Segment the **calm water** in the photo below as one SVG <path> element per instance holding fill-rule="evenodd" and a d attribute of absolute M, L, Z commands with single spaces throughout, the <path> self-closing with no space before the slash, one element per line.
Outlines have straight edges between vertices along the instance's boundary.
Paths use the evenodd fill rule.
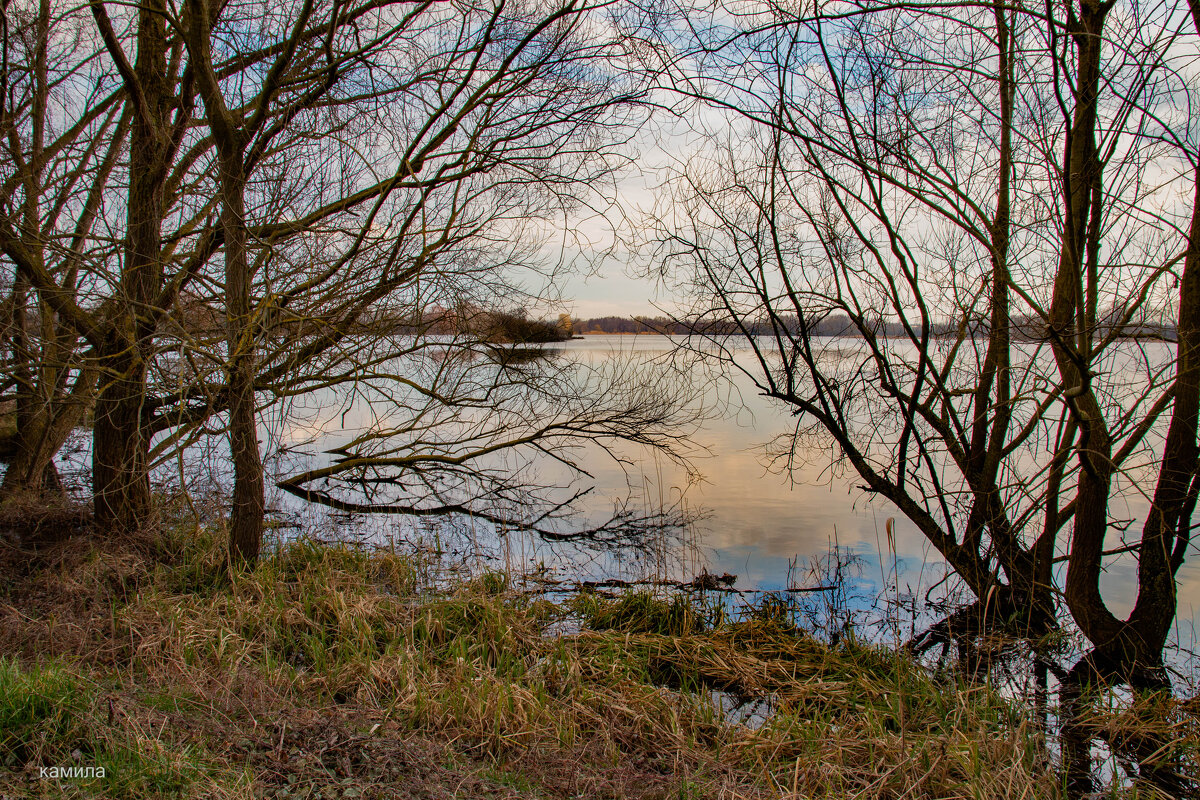
<path fill-rule="evenodd" d="M 684 507 L 696 517 L 679 537 L 656 542 L 644 551 L 595 551 L 586 547 L 549 546 L 521 535 L 498 538 L 493 525 L 464 519 L 453 524 L 393 516 L 349 516 L 307 504 L 268 485 L 268 504 L 283 531 L 326 537 L 354 536 L 427 545 L 432 541 L 451 555 L 486 567 L 500 565 L 527 570 L 544 564 L 551 574 L 570 579 L 690 579 L 703 570 L 737 575 L 737 588 L 769 590 L 824 583 L 808 566 L 835 548 L 856 558 L 852 590 L 860 607 L 885 597 L 893 602 L 942 597 L 948 587 L 943 563 L 921 535 L 888 502 L 860 491 L 857 476 L 836 468 L 827 444 L 815 442 L 787 469 L 768 469 L 767 446 L 775 437 L 789 433 L 793 419 L 785 407 L 758 394 L 746 377 L 734 371 L 719 374 L 692 364 L 687 373 L 707 412 L 696 417 L 691 479 L 686 469 L 659 455 L 627 447 L 620 452 L 629 463 L 619 464 L 596 448 L 582 452 L 582 462 L 592 477 L 581 523 L 602 521 L 620 501 L 654 509 Z M 260 431 L 268 475 L 282 476 L 329 462 L 328 451 L 387 421 L 387 403 L 366 403 L 354 394 L 315 393 L 262 420 Z M 549 363 L 596 365 L 621 361 L 669 371 L 673 346 L 666 337 L 648 336 L 593 336 L 553 346 L 559 355 Z M 160 483 L 186 485 L 194 501 L 210 495 L 216 509 L 231 477 L 221 437 L 212 437 L 156 469 Z M 1200 606 L 1200 543 L 1194 539 L 1179 577 L 1177 641 L 1190 650 L 1196 645 Z M 1128 554 L 1108 559 L 1101 587 L 1112 611 L 1127 615 L 1135 596 L 1136 563 Z M 63 451 L 60 467 L 85 492 L 91 439 L 82 431 Z M 1134 538 L 1148 506 L 1145 498 L 1129 493 L 1114 505 L 1112 515 L 1135 520 L 1128 534 Z M 536 465 L 539 478 L 561 482 L 567 475 L 552 459 Z M 734 361 L 750 365 L 752 355 L 743 342 L 732 347 Z M 885 531 L 888 518 L 895 518 L 894 553 Z M 1131 386 L 1143 379 L 1131 372 Z M 1115 534 L 1107 547 L 1119 546 Z"/>
<path fill-rule="evenodd" d="M 699 388 L 707 413 L 698 417 L 693 439 L 702 450 L 690 461 L 700 480 L 690 480 L 686 470 L 660 455 L 624 447 L 620 453 L 633 463 L 620 465 L 597 449 L 583 452 L 583 463 L 594 478 L 594 490 L 583 507 L 589 520 L 600 522 L 621 499 L 655 508 L 682 506 L 698 515 L 681 542 L 664 542 L 648 554 L 590 552 L 585 548 L 551 548 L 511 535 L 499 546 L 491 525 L 469 522 L 459 528 L 458 550 L 480 549 L 511 564 L 546 564 L 567 577 L 640 579 L 652 576 L 686 580 L 703 570 L 736 574 L 738 588 L 776 589 L 821 581 L 806 574 L 810 561 L 836 547 L 858 558 L 857 587 L 861 597 L 915 597 L 919 603 L 932 588 L 934 598 L 945 591 L 943 564 L 921 535 L 885 501 L 857 489 L 858 478 L 835 467 L 827 443 L 816 442 L 786 469 L 768 469 L 767 444 L 790 431 L 793 420 L 785 407 L 759 395 L 746 378 L 735 371 L 720 376 L 693 365 L 690 378 Z M 297 467 L 296 453 L 308 453 L 309 464 L 321 462 L 321 451 L 343 444 L 379 422 L 379 406 L 317 397 L 263 428 L 269 465 L 281 471 Z M 673 349 L 669 338 L 650 336 L 592 336 L 554 346 L 560 366 L 566 360 L 594 366 L 617 360 L 651 364 L 666 371 Z M 363 535 L 411 540 L 431 533 L 442 536 L 432 525 L 401 519 L 349 519 L 335 514 L 315 521 L 311 509 L 302 515 L 318 528 L 327 529 L 330 518 L 345 529 L 358 527 Z M 1191 558 L 1180 573 L 1180 640 L 1191 641 L 1200 598 L 1200 550 L 1193 544 Z M 1112 610 L 1126 614 L 1133 600 L 1135 563 L 1126 556 L 1109 559 L 1102 587 Z M 1144 517 L 1145 500 L 1136 497 L 1121 501 L 1120 515 L 1137 519 Z M 537 468 L 543 480 L 561 481 L 567 474 L 549 458 Z M 278 508 L 296 513 L 297 501 L 279 493 L 272 499 Z M 750 364 L 751 354 L 744 344 L 733 345 L 735 361 Z M 885 532 L 887 519 L 895 518 L 894 553 Z M 289 454 L 286 459 L 270 458 L 272 452 Z"/>
<path fill-rule="evenodd" d="M 689 486 L 684 472 L 660 458 L 642 462 L 640 472 L 629 477 L 661 495 L 674 498 L 684 488 L 686 502 L 709 515 L 694 524 L 697 540 L 711 571 L 737 573 L 739 586 L 775 589 L 787 586 L 792 564 L 804 566 L 836 545 L 859 556 L 862 592 L 922 596 L 944 576 L 943 562 L 922 536 L 888 501 L 861 491 L 857 475 L 835 468 L 828 446 L 817 443 L 787 469 L 768 469 L 767 447 L 774 437 L 789 434 L 793 420 L 784 405 L 759 395 L 746 377 L 734 371 L 708 386 L 709 404 L 721 413 L 705 418 L 694 437 L 710 454 L 692 462 L 704 479 Z M 593 336 L 560 345 L 569 357 L 585 360 L 613 357 L 612 353 L 634 353 L 650 358 L 668 358 L 673 348 L 666 337 L 648 336 Z M 1127 614 L 1135 597 L 1136 564 L 1130 556 L 1109 558 L 1101 584 L 1107 601 L 1116 614 Z M 1193 627 L 1200 609 L 1200 548 L 1193 542 L 1188 561 L 1180 571 L 1179 616 L 1182 626 Z M 599 487 L 611 494 L 623 489 L 627 476 L 619 469 L 599 461 L 596 474 Z M 1143 520 L 1149 503 L 1134 494 L 1120 501 L 1119 517 Z M 895 553 L 891 553 L 885 529 L 887 519 L 895 519 Z M 751 366 L 751 353 L 744 343 L 733 354 L 736 361 Z M 1191 630 L 1181 632 L 1182 640 L 1195 640 Z"/>
<path fill-rule="evenodd" d="M 705 376 L 706 413 L 692 438 L 705 451 L 690 461 L 700 478 L 689 483 L 686 471 L 661 456 L 641 452 L 640 470 L 627 472 L 602 458 L 593 463 L 599 490 L 614 497 L 630 483 L 651 499 L 682 500 L 703 517 L 692 524 L 710 571 L 737 573 L 740 585 L 772 589 L 785 587 L 791 561 L 806 567 L 810 557 L 827 553 L 834 544 L 877 561 L 880 550 L 886 551 L 885 521 L 895 513 L 888 504 L 870 499 L 853 487 L 851 476 L 832 473 L 828 452 L 809 452 L 807 461 L 787 471 L 769 468 L 766 447 L 775 436 L 789 433 L 790 416 L 781 406 L 758 395 L 743 375 Z M 666 336 L 592 336 L 560 345 L 570 357 L 586 360 L 635 355 L 666 360 L 674 350 Z M 896 544 L 902 558 L 923 557 L 919 540 L 903 536 Z M 879 566 L 864 576 L 865 580 L 880 580 Z"/>

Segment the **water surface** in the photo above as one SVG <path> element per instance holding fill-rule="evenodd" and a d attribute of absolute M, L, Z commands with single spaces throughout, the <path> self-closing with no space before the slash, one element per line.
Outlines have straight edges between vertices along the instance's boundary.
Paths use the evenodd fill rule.
<path fill-rule="evenodd" d="M 587 548 L 550 547 L 511 533 L 498 541 L 495 526 L 475 520 L 460 521 L 458 543 L 447 547 L 483 552 L 523 569 L 543 564 L 565 577 L 688 580 L 702 570 L 737 575 L 738 588 L 771 590 L 822 583 L 823 576 L 810 574 L 809 566 L 835 549 L 856 559 L 855 588 L 861 602 L 877 599 L 918 607 L 953 590 L 940 557 L 890 503 L 859 488 L 860 480 L 837 461 L 827 439 L 806 437 L 792 459 L 770 461 L 770 443 L 792 432 L 796 420 L 785 405 L 760 395 L 747 377 L 736 370 L 714 371 L 710 364 L 687 363 L 677 384 L 666 380 L 661 390 L 699 393 L 689 470 L 658 453 L 628 447 L 616 448 L 626 463 L 619 463 L 596 447 L 577 452 L 590 476 L 580 524 L 601 521 L 617 503 L 628 501 L 653 509 L 685 508 L 696 517 L 681 539 L 653 543 L 643 552 L 589 552 Z M 319 464 L 323 451 L 343 445 L 390 415 L 386 407 L 345 399 L 336 402 L 319 394 L 289 408 L 287 415 L 263 426 L 267 453 L 287 456 L 267 459 L 280 475 L 303 464 L 298 453 Z M 553 369 L 578 362 L 590 368 L 619 361 L 666 372 L 681 369 L 674 344 L 666 336 L 591 336 L 551 346 Z M 1129 555 L 1110 558 L 1101 585 L 1113 612 L 1126 615 L 1134 599 L 1136 564 Z M 1200 588 L 1200 551 L 1195 544 L 1179 578 L 1180 641 L 1192 641 Z M 424 533 L 442 536 L 434 523 L 403 518 L 360 520 L 331 516 L 343 528 L 358 526 L 366 535 L 411 540 Z M 1146 498 L 1129 491 L 1113 505 L 1113 515 L 1137 520 L 1129 533 L 1134 535 L 1146 510 Z M 725 342 L 734 363 L 754 368 L 753 354 L 744 340 Z M 540 480 L 566 481 L 570 475 L 550 458 L 534 467 Z M 830 340 L 827 352 L 830 359 L 857 357 L 854 340 Z M 1129 386 L 1137 385 L 1143 352 L 1123 365 L 1119 354 L 1110 369 L 1129 371 Z M 272 501 L 281 509 L 297 509 L 297 501 L 277 493 Z M 1035 467 L 1045 455 L 1033 450 L 1021 457 Z M 888 519 L 894 520 L 894 537 L 886 536 Z"/>

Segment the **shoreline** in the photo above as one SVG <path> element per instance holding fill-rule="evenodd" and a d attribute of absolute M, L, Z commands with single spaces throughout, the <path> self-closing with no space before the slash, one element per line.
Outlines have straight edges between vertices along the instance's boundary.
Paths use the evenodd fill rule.
<path fill-rule="evenodd" d="M 831 645 L 796 627 L 778 604 L 762 603 L 733 618 L 696 595 L 632 591 L 611 599 L 586 590 L 555 601 L 513 590 L 506 575 L 490 572 L 436 587 L 422 557 L 300 541 L 272 548 L 253 571 L 230 574 L 222 563 L 220 536 L 185 527 L 153 547 L 117 548 L 76 540 L 28 554 L 3 552 L 11 575 L 0 596 L 0 734 L 12 759 L 0 767 L 0 787 L 34 798 L 53 788 L 41 769 L 67 765 L 105 767 L 106 775 L 63 782 L 70 797 L 637 797 L 777 797 L 783 785 L 802 795 L 879 797 L 1056 796 L 1051 772 L 1039 767 L 1037 736 L 1021 706 L 987 689 L 943 682 L 898 651 L 857 644 L 852 637 Z"/>

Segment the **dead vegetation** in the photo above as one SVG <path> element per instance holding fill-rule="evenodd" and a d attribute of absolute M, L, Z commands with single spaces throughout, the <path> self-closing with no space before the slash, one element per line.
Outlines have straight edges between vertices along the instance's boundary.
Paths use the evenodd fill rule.
<path fill-rule="evenodd" d="M 1020 707 L 985 687 L 939 682 L 901 655 L 847 641 L 831 648 L 769 613 L 718 623 L 693 604 L 634 593 L 614 601 L 583 593 L 561 604 L 509 592 L 501 576 L 483 576 L 450 589 L 431 590 L 421 564 L 404 556 L 298 542 L 276 550 L 251 573 L 226 573 L 221 544 L 202 532 L 181 536 L 170 547 L 114 550 L 74 543 L 48 547 L 3 587 L 0 603 L 0 794 L 9 797 L 576 797 L 653 798 L 701 797 L 1030 798 L 1060 796 L 1041 736 Z M 106 778 L 59 782 L 39 777 L 41 766 L 107 765 Z M 728 710 L 742 700 L 764 703 L 751 718 Z M 9 567 L 23 554 L 7 549 Z M 551 635 L 567 623 L 576 632 Z"/>

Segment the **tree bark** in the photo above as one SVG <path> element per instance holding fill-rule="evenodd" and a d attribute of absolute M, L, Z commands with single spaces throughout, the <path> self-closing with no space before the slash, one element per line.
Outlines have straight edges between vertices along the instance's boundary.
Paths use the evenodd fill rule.
<path fill-rule="evenodd" d="M 1096 142 L 1096 132 L 1104 24 L 1112 4 L 1095 0 L 1081 0 L 1078 15 L 1070 4 L 1069 28 L 1076 47 L 1075 104 L 1067 133 L 1063 174 L 1064 216 L 1062 246 L 1049 315 L 1051 345 L 1068 405 L 1081 433 L 1076 453 L 1080 465 L 1073 530 L 1065 590 L 1067 604 L 1085 636 L 1098 646 L 1105 647 L 1120 635 L 1121 624 L 1103 602 L 1099 589 L 1101 555 L 1108 526 L 1108 505 L 1113 467 L 1110 436 L 1092 386 L 1089 319 L 1085 308 L 1084 267 L 1090 237 L 1099 237 L 1099 230 L 1091 225 L 1093 204 L 1100 202 L 1101 164 Z"/>
<path fill-rule="evenodd" d="M 108 535 L 121 536 L 144 528 L 152 511 L 149 475 L 150 434 L 143 418 L 147 373 L 146 358 L 156 324 L 152 309 L 163 274 L 161 226 L 164 212 L 163 186 L 172 150 L 166 124 L 173 97 L 167 62 L 166 10 L 161 0 L 151 0 L 139 7 L 136 62 L 127 82 L 135 103 L 130 136 L 130 168 L 124 264 L 118 289 L 116 316 L 99 354 L 100 374 L 95 413 L 93 456 L 93 491 L 97 524 Z"/>
<path fill-rule="evenodd" d="M 225 230 L 226 305 L 228 334 L 229 440 L 235 475 L 230 522 L 229 557 L 234 564 L 254 564 L 259 554 L 264 524 L 264 500 L 263 471 L 256 426 L 254 383 L 256 373 L 254 340 L 255 334 L 250 301 L 251 270 L 247 253 L 247 236 L 244 213 L 245 176 L 242 167 L 240 147 L 235 152 L 221 155 L 222 224 Z"/>
<path fill-rule="evenodd" d="M 212 64 L 211 43 L 211 19 L 203 2 L 190 2 L 186 28 L 187 44 L 218 156 L 218 188 L 224 244 L 225 292 L 227 335 L 226 375 L 228 404 L 228 439 L 234 471 L 234 484 L 229 523 L 228 559 L 234 565 L 254 565 L 259 555 L 264 525 L 264 479 L 256 425 L 256 408 L 254 386 L 256 375 L 256 328 L 251 300 L 253 273 L 248 252 L 248 231 L 245 215 L 247 126 L 261 125 L 266 115 L 259 113 L 250 121 L 228 109 Z M 266 107 L 293 50 L 287 47 L 271 70 L 258 99 L 261 109 Z M 313 6 L 307 2 L 292 40 L 294 45 Z"/>

